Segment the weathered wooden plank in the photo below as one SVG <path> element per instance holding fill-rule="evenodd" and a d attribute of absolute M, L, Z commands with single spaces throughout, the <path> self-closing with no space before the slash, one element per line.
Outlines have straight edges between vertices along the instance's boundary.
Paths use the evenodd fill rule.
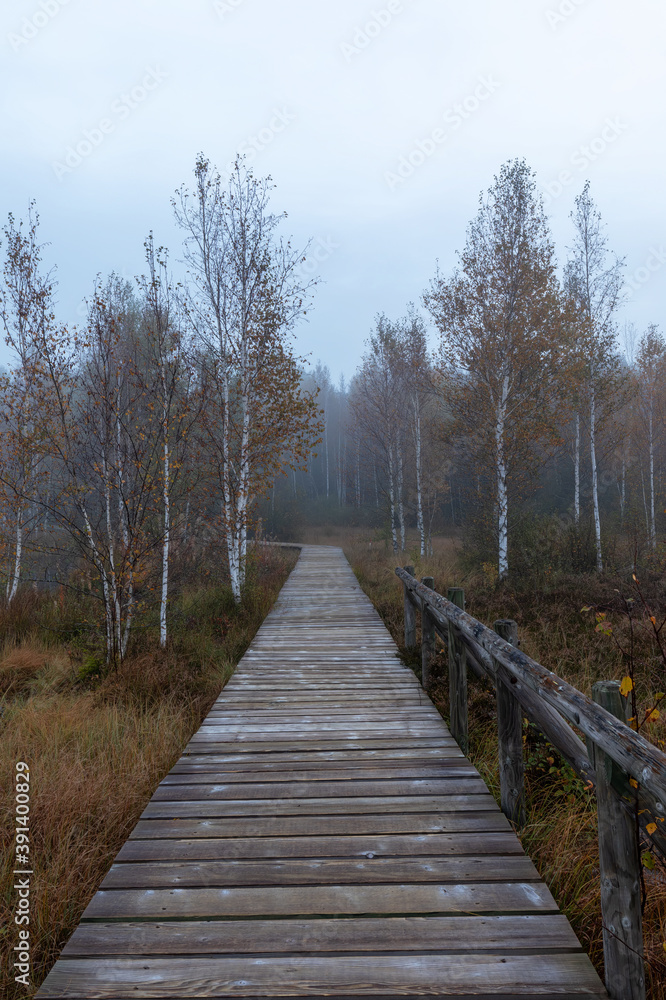
<path fill-rule="evenodd" d="M 217 727 L 202 727 L 192 739 L 191 744 L 215 742 L 232 745 L 239 744 L 277 746 L 286 742 L 309 743 L 313 745 L 323 745 L 332 748 L 366 742 L 371 746 L 381 742 L 380 746 L 394 740 L 404 745 L 406 740 L 431 740 L 433 746 L 439 742 L 435 730 L 426 730 L 406 731 L 397 725 L 393 730 L 378 730 L 373 738 L 371 728 L 363 732 L 347 731 L 342 727 L 336 731 L 329 729 L 321 734 L 321 739 L 316 739 L 317 730 L 315 726 L 305 730 L 293 729 L 287 732 L 284 728 L 276 727 L 274 732 L 247 732 L 241 731 L 227 732 Z"/>
<path fill-rule="evenodd" d="M 496 692 L 501 808 L 508 818 L 520 828 L 524 827 L 526 816 L 526 809 L 524 783 L 523 733 L 523 716 L 520 704 L 512 689 L 515 685 L 503 683 L 500 670 L 496 682 Z M 518 627 L 516 621 L 503 619 L 495 621 L 494 629 L 503 639 L 514 647 L 518 647 Z"/>
<path fill-rule="evenodd" d="M 423 716 L 427 710 L 434 719 L 436 714 L 407 689 L 394 693 L 384 692 L 380 698 L 371 687 L 334 689 L 329 686 L 319 688 L 304 684 L 300 689 L 293 688 L 293 698 L 287 701 L 276 698 L 275 688 L 263 687 L 236 693 L 223 703 L 215 703 L 212 708 L 213 712 L 227 711 L 242 714 L 272 710 L 290 714 L 291 710 L 316 712 L 321 708 L 330 707 L 332 711 L 345 712 L 349 714 L 370 713 L 376 705 L 378 713 L 384 712 L 390 714 L 416 712 Z M 281 690 L 290 685 L 286 681 Z"/>
<path fill-rule="evenodd" d="M 205 818 L 190 817 L 176 818 L 168 808 L 161 807 L 167 818 L 146 816 L 147 808 L 129 838 L 216 838 L 294 836 L 317 836 L 328 833 L 337 835 L 403 833 L 411 834 L 465 832 L 470 833 L 501 831 L 510 830 L 510 825 L 493 801 L 487 810 L 454 812 L 408 813 L 381 814 L 369 813 L 339 815 L 255 816 L 250 818 L 225 816 Z"/>
<path fill-rule="evenodd" d="M 202 753 L 202 747 L 208 746 L 212 752 L 228 752 L 232 746 L 235 753 L 244 750 L 251 753 L 259 751 L 269 753 L 277 751 L 284 752 L 291 746 L 299 752 L 310 749 L 319 751 L 328 750 L 387 749 L 395 748 L 396 750 L 409 748 L 416 749 L 427 747 L 440 747 L 444 741 L 430 737 L 420 737 L 378 736 L 374 738 L 320 739 L 305 738 L 301 740 L 287 738 L 283 740 L 247 741 L 215 739 L 209 736 L 200 737 L 197 732 L 187 746 L 186 752 Z"/>
<path fill-rule="evenodd" d="M 502 913 L 557 912 L 557 906 L 546 886 L 537 881 L 496 883 L 369 885 L 326 885 L 283 887 L 124 889 L 98 891 L 83 914 L 83 920 L 110 919 L 165 919 L 165 914 L 172 919 L 239 917 L 352 914 L 483 913 L 497 914 Z"/>
<path fill-rule="evenodd" d="M 276 953 L 377 952 L 385 951 L 416 952 L 473 952 L 478 950 L 533 952 L 560 950 L 580 951 L 580 945 L 564 915 L 407 917 L 298 920 L 253 920 L 250 934 L 247 921 L 199 921 L 150 923 L 82 923 L 62 951 L 65 957 L 96 955 L 171 955 Z"/>
<path fill-rule="evenodd" d="M 394 760 L 403 765 L 421 762 L 425 764 L 438 761 L 457 760 L 465 760 L 455 741 L 447 741 L 443 746 L 419 748 L 365 749 L 360 751 L 356 748 L 334 751 L 292 751 L 287 754 L 264 752 L 253 755 L 249 752 L 237 753 L 233 750 L 226 753 L 205 753 L 197 752 L 183 755 L 179 760 L 179 764 L 216 762 L 221 765 L 221 774 L 236 768 L 253 769 L 283 767 L 286 760 L 301 767 L 356 767 L 360 763 L 368 763 L 374 766 L 391 767 Z"/>
<path fill-rule="evenodd" d="M 296 962 L 290 957 L 272 956 L 268 961 L 262 958 L 203 958 L 196 959 L 130 958 L 114 960 L 63 959 L 41 995 L 46 998 L 80 996 L 84 982 L 87 998 L 120 998 L 140 996 L 149 997 L 264 997 L 268 988 L 273 994 L 305 997 L 354 995 L 390 997 L 419 996 L 488 996 L 492 995 L 537 996 L 599 996 L 598 980 L 587 957 L 579 954 L 527 956 L 406 954 L 402 955 L 300 956 Z"/>
<path fill-rule="evenodd" d="M 174 840 L 147 840 L 131 839 L 126 842 L 117 857 L 117 862 L 154 861 L 213 860 L 246 858 L 354 858 L 411 857 L 429 855 L 437 857 L 468 854 L 471 848 L 477 855 L 523 855 L 521 844 L 512 833 L 478 831 L 471 841 L 469 834 L 415 834 L 332 836 L 263 837 Z"/>
<path fill-rule="evenodd" d="M 318 859 L 245 860 L 119 863 L 114 864 L 102 882 L 101 889 L 124 889 L 177 887 L 181 888 L 245 886 L 358 885 L 409 883 L 454 882 L 458 884 L 473 882 L 539 881 L 539 876 L 532 862 L 525 855 L 507 855 L 499 858 L 495 856 L 480 856 L 408 858 Z"/>
<path fill-rule="evenodd" d="M 239 782 L 214 784 L 190 782 L 184 783 L 162 782 L 153 796 L 152 802 L 168 801 L 173 802 L 209 799 L 240 800 L 256 799 L 265 801 L 277 796 L 281 800 L 298 798 L 311 801 L 315 798 L 378 797 L 394 798 L 404 796 L 470 795 L 488 793 L 485 784 L 479 776 L 463 777 L 454 775 L 448 778 L 434 778 L 373 781 L 369 780 L 325 781 L 314 782 L 307 780 L 289 782 L 280 780 L 276 777 L 270 782 L 243 783 Z"/>
<path fill-rule="evenodd" d="M 321 705 L 318 709 L 309 708 L 273 709 L 253 707 L 245 712 L 235 708 L 227 708 L 223 711 L 213 709 L 206 718 L 218 725 L 226 723 L 236 725 L 243 721 L 273 724 L 284 722 L 311 723 L 322 722 Z M 326 720 L 332 722 L 345 722 L 351 724 L 357 722 L 371 722 L 381 723 L 433 721 L 441 725 L 441 718 L 435 710 L 418 706 L 388 711 L 378 707 L 373 711 L 359 712 L 357 708 L 344 708 L 324 706 Z"/>
<path fill-rule="evenodd" d="M 482 792 L 473 795 L 419 796 L 318 798 L 300 799 L 246 799 L 174 801 L 161 801 L 153 798 L 144 811 L 142 818 L 165 818 L 253 816 L 322 815 L 332 816 L 339 815 L 345 816 L 388 813 L 401 814 L 408 812 L 421 812 L 488 811 L 496 804 L 490 793 Z"/>
<path fill-rule="evenodd" d="M 285 762 L 280 769 L 253 771 L 247 770 L 223 773 L 225 784 L 232 782 L 243 783 L 264 783 L 269 780 L 276 783 L 310 782 L 342 782 L 348 785 L 352 782 L 371 780 L 376 783 L 393 782 L 400 778 L 422 781 L 426 779 L 449 779 L 479 777 L 476 769 L 468 761 L 451 758 L 448 764 L 423 764 L 410 767 L 358 767 L 345 769 L 325 767 L 313 767 L 306 769 L 286 770 L 290 762 Z M 218 764 L 190 764 L 180 762 L 162 781 L 160 787 L 212 783 L 222 770 Z"/>
<path fill-rule="evenodd" d="M 628 799 L 631 791 L 627 775 L 602 751 L 595 747 L 596 786 L 601 884 L 601 905 L 603 925 L 605 980 L 610 996 L 624 1000 L 645 1000 L 641 893 L 641 850 L 636 816 L 625 809 L 623 798 Z M 626 699 L 621 696 L 619 681 L 600 681 L 593 686 L 593 698 L 616 717 L 624 720 L 630 710 Z"/>
<path fill-rule="evenodd" d="M 336 735 L 344 733 L 361 737 L 374 733 L 390 735 L 398 732 L 404 735 L 421 735 L 437 737 L 441 734 L 441 724 L 428 721 L 411 721 L 406 719 L 387 723 L 383 722 L 348 722 L 344 720 L 332 722 L 299 720 L 274 724 L 268 722 L 264 724 L 221 723 L 215 720 L 210 720 L 202 725 L 200 732 L 208 736 L 217 736 L 224 739 L 265 737 L 269 739 L 280 734 L 293 735 L 301 737 L 320 733 L 325 737 L 330 734 Z"/>

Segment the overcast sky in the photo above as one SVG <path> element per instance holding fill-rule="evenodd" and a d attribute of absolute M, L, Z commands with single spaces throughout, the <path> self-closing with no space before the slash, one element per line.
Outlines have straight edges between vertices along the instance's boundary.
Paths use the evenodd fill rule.
<path fill-rule="evenodd" d="M 0 9 L 3 125 L 0 164 L 0 217 L 25 215 L 29 199 L 36 199 L 49 263 L 58 265 L 58 316 L 67 323 L 81 322 L 82 303 L 98 273 L 133 276 L 143 269 L 143 241 L 150 230 L 178 259 L 181 239 L 172 219 L 170 199 L 176 187 L 191 180 L 196 154 L 201 150 L 223 171 L 241 149 L 256 172 L 274 178 L 273 209 L 289 212 L 284 231 L 299 245 L 314 240 L 308 267 L 322 279 L 310 320 L 298 328 L 299 351 L 329 364 L 334 377 L 353 374 L 377 312 L 402 316 L 409 301 L 418 302 L 437 265 L 451 270 L 482 191 L 508 158 L 526 157 L 545 196 L 560 260 L 572 236 L 568 215 L 587 178 L 606 224 L 610 246 L 627 261 L 627 301 L 618 320 L 666 327 L 666 200 L 664 196 L 665 9 L 657 0 L 529 0 L 446 2 L 438 0 L 152 0 L 13 0 Z"/>

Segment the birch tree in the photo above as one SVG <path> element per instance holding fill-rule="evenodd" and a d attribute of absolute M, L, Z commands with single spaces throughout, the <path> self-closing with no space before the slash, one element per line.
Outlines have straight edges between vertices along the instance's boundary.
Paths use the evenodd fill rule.
<path fill-rule="evenodd" d="M 574 237 L 566 272 L 567 285 L 582 311 L 586 329 L 582 341 L 586 367 L 584 385 L 589 407 L 589 448 L 591 471 L 591 488 L 596 550 L 596 568 L 600 573 L 603 568 L 598 480 L 598 449 L 597 442 L 599 427 L 612 407 L 613 396 L 619 390 L 618 373 L 620 368 L 616 342 L 614 315 L 619 304 L 622 281 L 623 262 L 610 253 L 600 214 L 590 194 L 589 180 L 575 202 L 575 207 L 571 214 L 574 230 Z"/>
<path fill-rule="evenodd" d="M 397 326 L 381 314 L 377 318 L 375 331 L 367 341 L 367 348 L 355 379 L 350 403 L 359 432 L 370 444 L 375 465 L 381 471 L 386 493 L 392 544 L 395 554 L 406 547 L 406 530 L 404 504 L 405 428 L 407 421 L 407 406 L 404 358 Z"/>
<path fill-rule="evenodd" d="M 426 528 L 424 512 L 424 449 L 423 445 L 424 431 L 424 417 L 427 404 L 432 392 L 432 386 L 426 332 L 422 318 L 412 308 L 402 324 L 401 337 L 403 375 L 408 403 L 414 450 L 417 530 L 419 534 L 420 552 L 422 557 L 426 555 Z"/>
<path fill-rule="evenodd" d="M 319 391 L 319 398 L 322 412 L 323 432 L 322 464 L 325 487 L 324 491 L 327 499 L 330 495 L 330 436 L 329 432 L 331 423 L 331 400 L 333 393 L 333 388 L 329 368 L 318 362 L 314 372 L 314 381 Z"/>
<path fill-rule="evenodd" d="M 154 546 L 154 538 L 146 528 L 158 509 L 154 501 L 155 469 L 160 437 L 158 423 L 139 377 L 137 313 L 129 285 L 112 276 L 105 285 L 98 283 L 89 305 L 87 328 L 83 336 L 71 335 L 63 328 L 52 328 L 39 344 L 43 377 L 44 434 L 53 463 L 56 488 L 40 502 L 56 526 L 66 533 L 97 576 L 108 667 L 116 666 L 126 657 L 137 608 L 136 586 Z"/>
<path fill-rule="evenodd" d="M 231 586 L 235 601 L 240 602 L 245 580 L 248 532 L 254 501 L 267 490 L 280 466 L 280 455 L 287 452 L 300 462 L 319 433 L 318 409 L 314 398 L 302 390 L 300 365 L 292 350 L 290 335 L 296 320 L 304 314 L 310 285 L 300 283 L 297 270 L 304 257 L 277 233 L 283 217 L 269 210 L 270 180 L 259 180 L 237 160 L 226 189 L 218 173 L 202 155 L 196 162 L 194 191 L 181 188 L 173 202 L 176 219 L 185 234 L 184 256 L 190 273 L 189 314 L 200 343 L 207 384 L 216 393 L 203 414 L 208 441 L 215 454 L 218 479 L 222 497 L 222 518 Z"/>
<path fill-rule="evenodd" d="M 9 214 L 3 233 L 6 249 L 0 288 L 0 315 L 7 344 L 16 360 L 9 372 L 2 377 L 2 411 L 0 415 L 0 435 L 3 463 L 2 481 L 5 516 L 11 520 L 13 529 L 12 565 L 7 574 L 6 599 L 10 604 L 15 597 L 20 583 L 26 542 L 37 524 L 39 511 L 36 503 L 40 478 L 44 468 L 44 452 L 41 446 L 43 412 L 40 399 L 43 375 L 41 363 L 40 345 L 46 329 L 52 321 L 53 278 L 42 271 L 42 247 L 38 241 L 39 218 L 34 203 L 30 203 L 26 226 Z"/>
<path fill-rule="evenodd" d="M 662 406 L 666 372 L 666 342 L 656 326 L 651 324 L 639 341 L 636 359 L 636 367 L 639 411 L 647 450 L 649 507 L 648 528 L 648 537 L 649 547 L 655 552 L 657 545 L 655 506 L 655 449 L 661 435 L 662 423 Z"/>
<path fill-rule="evenodd" d="M 536 192 L 534 177 L 524 160 L 517 160 L 504 164 L 469 227 L 459 268 L 449 280 L 437 273 L 424 300 L 441 335 L 439 371 L 445 396 L 461 426 L 474 436 L 477 450 L 490 456 L 494 470 L 493 503 L 499 579 L 504 579 L 509 573 L 509 516 L 510 488 L 528 470 L 534 441 L 544 437 L 549 428 L 549 412 L 555 387 L 560 345 L 559 296 L 552 243 L 542 203 Z"/>
<path fill-rule="evenodd" d="M 157 406 L 161 440 L 160 470 L 157 478 L 160 483 L 162 513 L 160 602 L 159 607 L 160 647 L 166 648 L 168 631 L 167 614 L 169 591 L 169 573 L 174 515 L 173 495 L 180 479 L 194 425 L 199 415 L 200 394 L 193 384 L 193 372 L 187 356 L 182 313 L 168 274 L 168 254 L 164 247 L 155 248 L 152 232 L 145 243 L 147 275 L 138 280 L 143 294 L 144 350 L 145 357 L 139 371 L 142 378 L 149 407 Z"/>
<path fill-rule="evenodd" d="M 69 473 L 76 487 L 76 505 L 90 557 L 101 581 L 106 623 L 107 663 L 116 664 L 125 658 L 136 610 L 136 582 L 155 541 L 146 528 L 157 507 L 155 468 L 159 457 L 160 415 L 153 410 L 141 377 L 140 313 L 129 284 L 113 276 L 97 292 L 90 304 L 88 324 L 79 377 L 80 393 L 76 409 L 77 447 L 68 455 Z"/>

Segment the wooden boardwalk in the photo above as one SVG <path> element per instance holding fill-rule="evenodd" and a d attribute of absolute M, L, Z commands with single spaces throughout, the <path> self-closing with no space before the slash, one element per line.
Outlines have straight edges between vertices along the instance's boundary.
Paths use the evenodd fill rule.
<path fill-rule="evenodd" d="M 184 754 L 159 787 L 37 996 L 41 998 L 341 997 L 604 997 L 606 992 L 576 938 L 474 767 L 466 760 L 410 670 L 401 665 L 397 649 L 338 548 L 304 547 L 299 562 L 233 677 Z"/>

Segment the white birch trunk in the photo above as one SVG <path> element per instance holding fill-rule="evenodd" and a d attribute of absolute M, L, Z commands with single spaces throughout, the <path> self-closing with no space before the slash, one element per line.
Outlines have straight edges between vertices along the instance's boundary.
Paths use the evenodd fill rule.
<path fill-rule="evenodd" d="M 119 522 L 125 547 L 129 547 L 129 532 L 126 521 L 126 511 L 124 505 L 124 500 L 122 454 L 122 440 L 120 415 L 121 397 L 121 385 L 118 377 L 117 397 L 116 402 L 116 465 L 117 487 L 117 498 Z"/>
<path fill-rule="evenodd" d="M 391 529 L 392 537 L 393 550 L 397 555 L 398 549 L 398 544 L 396 526 L 396 504 L 395 499 L 396 495 L 395 486 L 395 477 L 393 453 L 392 448 L 389 448 L 389 490 L 390 512 Z"/>
<path fill-rule="evenodd" d="M 225 368 L 223 379 L 223 402 L 224 408 L 222 434 L 222 477 L 224 522 L 230 579 L 230 584 L 235 603 L 240 603 L 241 598 L 240 557 L 239 542 L 237 528 L 237 505 L 232 494 L 230 456 L 231 445 L 230 438 L 231 431 L 229 410 L 230 400 L 229 373 Z M 221 337 L 220 354 L 225 364 L 225 346 Z"/>
<path fill-rule="evenodd" d="M 400 531 L 401 551 L 405 552 L 406 546 L 406 533 L 405 524 L 404 503 L 403 464 L 403 458 L 402 451 L 398 443 L 397 450 L 398 460 L 397 464 L 398 470 L 397 493 L 399 523 Z"/>
<path fill-rule="evenodd" d="M 575 440 L 574 463 L 574 522 L 577 527 L 580 523 L 580 466 L 581 446 L 580 415 L 577 411 L 575 418 Z"/>
<path fill-rule="evenodd" d="M 83 517 L 88 541 L 102 584 L 105 613 L 107 656 L 107 666 L 113 661 L 114 634 L 113 625 L 113 614 L 107 574 L 101 557 L 95 543 L 91 525 L 85 506 L 80 503 L 79 508 Z"/>
<path fill-rule="evenodd" d="M 641 464 L 641 473 L 642 493 L 644 509 L 644 514 L 646 526 L 646 537 L 648 545 L 650 544 L 650 523 L 646 493 L 644 471 Z"/>
<path fill-rule="evenodd" d="M 17 516 L 16 533 L 15 552 L 14 569 L 13 574 L 7 585 L 7 604 L 11 604 L 16 595 L 20 579 L 22 559 L 23 531 L 22 520 L 22 510 L 19 510 Z"/>
<path fill-rule="evenodd" d="M 248 372 L 247 345 L 243 344 L 243 375 L 242 398 L 243 418 L 241 442 L 240 465 L 236 525 L 239 556 L 239 593 L 236 599 L 240 603 L 242 587 L 245 585 L 247 552 L 247 516 L 249 500 L 250 476 L 250 389 L 248 383 Z"/>
<path fill-rule="evenodd" d="M 114 638 L 114 646 L 122 661 L 122 613 L 118 581 L 116 574 L 114 540 L 111 516 L 111 492 L 106 458 L 103 458 L 102 464 L 104 479 L 106 521 L 110 574 L 109 584 L 114 616 L 115 633 Z"/>
<path fill-rule="evenodd" d="M 329 498 L 330 492 L 330 476 L 329 453 L 328 426 L 328 414 L 325 407 L 324 414 L 324 439 L 325 461 L 326 494 L 326 497 Z"/>
<path fill-rule="evenodd" d="M 414 425 L 416 469 L 417 505 L 417 522 L 420 540 L 420 553 L 422 557 L 426 555 L 426 548 L 425 527 L 423 507 L 422 484 L 422 453 L 421 422 L 417 398 L 414 401 Z"/>
<path fill-rule="evenodd" d="M 649 415 L 649 477 L 650 499 L 650 532 L 649 536 L 650 546 L 653 551 L 656 551 L 657 544 L 656 533 L 655 504 L 655 482 L 654 459 L 653 415 L 653 405 L 651 400 Z"/>
<path fill-rule="evenodd" d="M 508 377 L 504 376 L 501 400 L 497 409 L 496 418 L 497 505 L 498 517 L 498 574 L 501 581 L 508 576 L 509 567 L 508 560 L 508 505 L 507 472 L 505 450 L 505 432 L 506 410 L 509 386 Z"/>
<path fill-rule="evenodd" d="M 162 552 L 162 581 L 160 611 L 160 648 L 165 648 L 167 643 L 167 609 L 170 541 L 170 462 L 168 432 L 168 416 L 165 405 L 164 414 L 165 431 L 164 442 L 163 469 L 164 481 L 163 486 L 164 530 Z"/>
<path fill-rule="evenodd" d="M 592 473 L 592 492 L 596 550 L 596 568 L 598 572 L 602 572 L 603 568 L 601 542 L 601 533 L 598 488 L 598 473 L 596 459 L 596 410 L 595 391 L 592 387 L 590 403 L 590 454 Z"/>
<path fill-rule="evenodd" d="M 128 594 L 125 609 L 125 623 L 120 645 L 120 649 L 121 661 L 125 658 L 127 652 L 131 627 L 133 621 L 134 605 L 134 580 L 133 565 L 130 563 L 128 585 Z"/>

